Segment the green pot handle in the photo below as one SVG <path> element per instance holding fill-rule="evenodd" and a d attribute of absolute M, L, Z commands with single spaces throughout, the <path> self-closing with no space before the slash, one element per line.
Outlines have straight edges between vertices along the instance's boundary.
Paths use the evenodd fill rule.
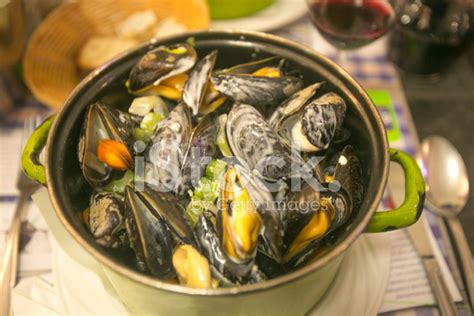
<path fill-rule="evenodd" d="M 45 170 L 44 166 L 39 162 L 39 156 L 43 149 L 46 143 L 49 132 L 56 115 L 54 114 L 45 120 L 30 136 L 27 141 L 25 145 L 22 153 L 21 160 L 23 170 L 28 177 L 34 180 L 43 185 L 46 185 L 46 181 Z"/>
<path fill-rule="evenodd" d="M 421 214 L 423 209 L 425 198 L 425 183 L 421 171 L 414 158 L 402 151 L 394 149 L 390 149 L 390 160 L 399 164 L 403 168 L 405 176 L 405 199 L 401 206 L 395 209 L 387 211 L 377 212 L 374 215 L 366 228 L 365 232 L 383 232 L 408 227 L 417 221 Z"/>

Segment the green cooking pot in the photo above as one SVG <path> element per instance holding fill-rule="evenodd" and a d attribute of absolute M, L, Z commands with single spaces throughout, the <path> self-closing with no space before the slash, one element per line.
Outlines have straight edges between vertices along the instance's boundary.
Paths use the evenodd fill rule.
<path fill-rule="evenodd" d="M 276 0 L 208 0 L 210 10 L 211 18 L 214 19 L 229 19 L 241 17 L 251 15 L 267 7 L 272 4 Z"/>
<path fill-rule="evenodd" d="M 276 36 L 261 33 L 240 31 L 207 31 L 181 35 L 146 44 L 124 54 L 92 73 L 79 84 L 56 117 L 49 118 L 32 135 L 26 145 L 22 159 L 23 168 L 28 175 L 46 186 L 56 214 L 45 214 L 49 224 L 64 250 L 101 276 L 106 288 L 120 299 L 131 312 L 142 314 L 182 314 L 186 313 L 195 314 L 302 314 L 311 308 L 321 297 L 333 281 L 345 252 L 362 233 L 387 231 L 406 227 L 416 222 L 422 210 L 424 201 L 424 181 L 416 162 L 408 154 L 389 148 L 384 126 L 375 106 L 363 88 L 342 68 L 318 53 L 306 47 Z M 167 283 L 132 268 L 125 258 L 120 258 L 97 244 L 78 218 L 81 211 L 87 207 L 92 190 L 83 178 L 77 156 L 78 140 L 86 109 L 92 103 L 100 100 L 108 104 L 126 109 L 132 99 L 124 87 L 124 83 L 133 64 L 149 50 L 161 45 L 168 45 L 185 41 L 190 37 L 194 37 L 196 50 L 201 58 L 217 48 L 219 55 L 217 69 L 245 62 L 252 58 L 262 58 L 272 55 L 282 56 L 291 63 L 291 68 L 301 72 L 307 84 L 319 81 L 326 81 L 322 92 L 333 91 L 344 97 L 347 104 L 347 116 L 344 124 L 352 136 L 350 141 L 362 163 L 365 192 L 361 207 L 344 229 L 334 234 L 331 245 L 327 245 L 304 267 L 280 277 L 256 284 L 229 288 L 207 289 L 193 289 Z M 382 212 L 377 212 L 387 181 L 390 160 L 400 164 L 405 172 L 405 201 L 399 208 Z M 45 145 L 46 154 L 45 165 L 38 164 L 37 155 Z"/>

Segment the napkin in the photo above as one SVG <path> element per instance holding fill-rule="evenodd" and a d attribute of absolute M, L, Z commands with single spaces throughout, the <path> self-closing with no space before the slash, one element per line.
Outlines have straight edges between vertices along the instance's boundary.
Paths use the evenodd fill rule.
<path fill-rule="evenodd" d="M 15 316 L 28 315 L 60 315 L 60 303 L 56 292 L 54 286 L 43 279 L 42 277 L 36 276 L 36 277 L 23 278 L 15 288 L 13 294 L 13 308 Z"/>
<path fill-rule="evenodd" d="M 39 277 L 35 277 L 22 280 L 14 290 L 14 311 L 19 315 L 38 315 L 79 314 L 83 315 L 100 314 L 127 315 L 127 310 L 110 292 L 105 289 L 100 277 L 82 265 L 59 246 L 71 241 L 63 240 L 71 237 L 62 235 L 59 221 L 52 211 L 46 189 L 42 189 L 33 198 L 44 215 L 47 223 L 52 228 L 54 237 L 50 238 L 53 251 L 53 285 Z M 380 307 L 389 278 L 390 256 L 390 246 L 389 239 L 382 235 L 363 235 L 347 250 L 339 271 L 331 287 L 318 304 L 311 310 L 309 314 L 328 315 L 376 315 Z M 90 256 L 80 248 L 86 256 Z M 356 283 L 357 291 L 353 290 Z M 57 236 L 62 236 L 59 242 Z"/>
<path fill-rule="evenodd" d="M 99 277 L 79 264 L 61 250 L 53 240 L 53 265 L 54 285 L 47 282 L 40 277 L 27 278 L 21 281 L 14 291 L 13 303 L 15 315 L 59 315 L 63 314 L 72 315 L 86 315 L 99 314 L 128 315 L 126 308 L 105 290 Z M 388 269 L 390 261 L 390 249 L 387 238 L 364 235 L 348 250 L 334 283 L 323 298 L 308 314 L 315 315 L 376 315 L 382 301 L 389 276 Z M 357 291 L 353 289 L 357 284 Z"/>

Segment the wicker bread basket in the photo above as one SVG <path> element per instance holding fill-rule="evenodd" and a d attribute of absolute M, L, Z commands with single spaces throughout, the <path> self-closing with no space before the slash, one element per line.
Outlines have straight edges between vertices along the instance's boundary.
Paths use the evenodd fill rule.
<path fill-rule="evenodd" d="M 206 0 L 83 0 L 79 2 L 68 3 L 58 8 L 48 16 L 33 34 L 27 48 L 24 58 L 25 81 L 35 97 L 43 103 L 55 109 L 60 108 L 70 93 L 81 80 L 83 75 L 76 62 L 79 51 L 89 38 L 95 35 L 110 35 L 115 33 L 116 25 L 135 12 L 150 10 L 154 11 L 158 20 L 172 16 L 178 22 L 184 25 L 190 30 L 197 30 L 209 28 L 209 14 Z"/>

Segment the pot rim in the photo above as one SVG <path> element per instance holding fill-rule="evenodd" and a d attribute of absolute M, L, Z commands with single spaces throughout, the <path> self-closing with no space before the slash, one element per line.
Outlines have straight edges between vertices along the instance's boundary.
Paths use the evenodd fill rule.
<path fill-rule="evenodd" d="M 185 33 L 188 37 L 198 36 L 203 34 L 248 36 L 260 39 L 265 39 L 282 46 L 291 48 L 309 55 L 313 55 L 330 67 L 351 84 L 369 106 L 367 111 L 371 112 L 376 125 L 375 130 L 382 132 L 383 148 L 382 158 L 384 159 L 381 183 L 361 222 L 357 225 L 341 243 L 334 247 L 324 256 L 305 266 L 279 277 L 254 284 L 226 288 L 208 289 L 196 289 L 165 282 L 151 276 L 138 272 L 119 263 L 92 246 L 87 240 L 82 237 L 68 221 L 60 206 L 55 189 L 48 185 L 48 193 L 56 213 L 68 232 L 89 254 L 101 264 L 122 276 L 149 287 L 185 295 L 202 296 L 232 296 L 244 294 L 249 294 L 281 286 L 304 277 L 324 266 L 346 251 L 365 229 L 380 203 L 387 183 L 389 168 L 389 148 L 384 125 L 382 120 L 372 101 L 360 84 L 341 67 L 334 62 L 312 48 L 278 36 L 261 32 L 241 30 L 209 30 Z M 52 137 L 58 132 L 57 127 L 59 122 L 67 115 L 66 109 L 74 105 L 72 101 L 84 88 L 89 82 L 101 74 L 107 71 L 110 65 L 119 63 L 122 58 L 134 51 L 159 42 L 172 39 L 184 35 L 180 34 L 148 42 L 126 51 L 94 71 L 81 81 L 72 92 L 58 113 L 49 134 L 46 146 L 46 177 L 47 183 L 53 183 L 53 173 L 49 163 L 49 155 L 53 152 Z"/>

